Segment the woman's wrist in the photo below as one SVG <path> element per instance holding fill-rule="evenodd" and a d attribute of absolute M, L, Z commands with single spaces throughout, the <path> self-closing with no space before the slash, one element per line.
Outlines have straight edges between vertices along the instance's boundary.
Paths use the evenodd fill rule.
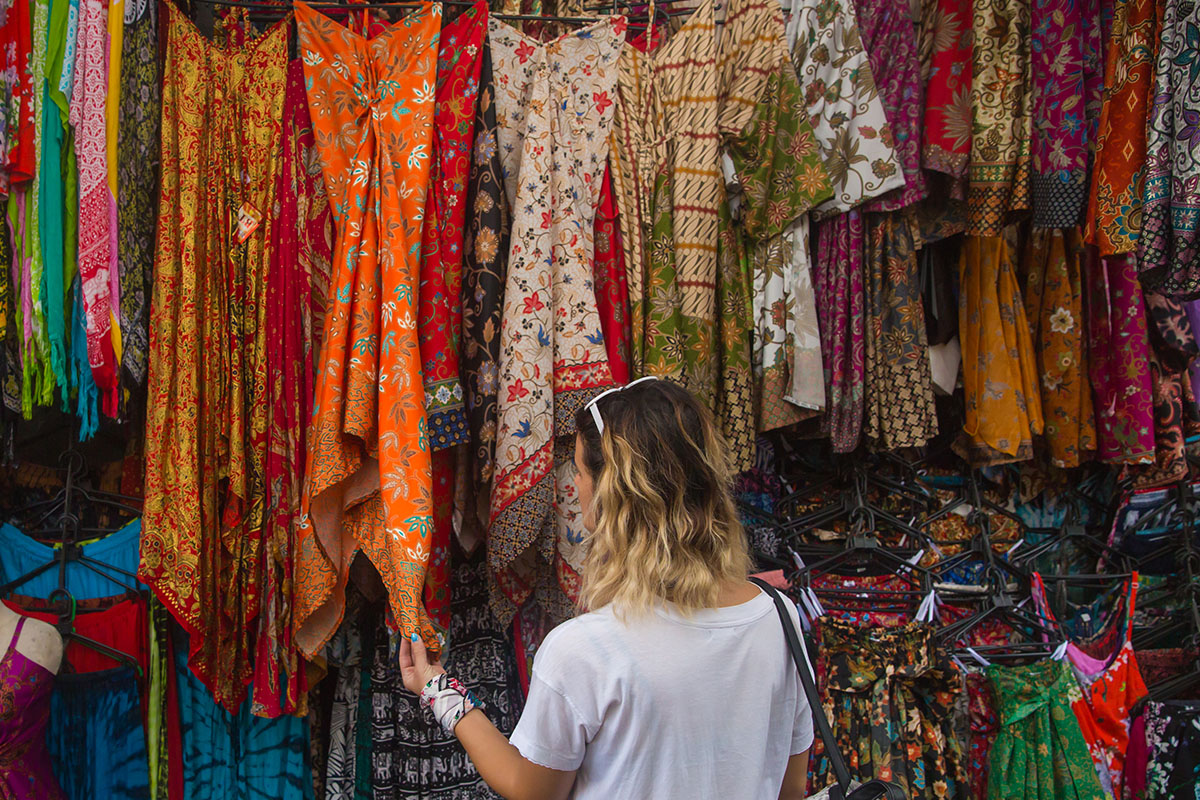
<path fill-rule="evenodd" d="M 436 720 L 447 734 L 453 735 L 455 727 L 470 711 L 485 707 L 471 692 L 456 679 L 443 672 L 432 676 L 420 693 L 421 704 L 431 710 Z"/>

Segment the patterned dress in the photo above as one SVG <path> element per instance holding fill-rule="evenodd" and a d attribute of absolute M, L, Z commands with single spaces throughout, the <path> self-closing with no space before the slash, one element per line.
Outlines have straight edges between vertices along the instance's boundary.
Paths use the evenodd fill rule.
<path fill-rule="evenodd" d="M 493 597 L 499 617 L 506 622 L 532 592 L 532 578 L 515 565 L 518 557 L 535 545 L 541 571 L 552 567 L 565 593 L 576 597 L 583 531 L 572 461 L 575 412 L 612 381 L 590 273 L 595 216 L 608 152 L 624 17 L 612 17 L 543 43 L 492 17 L 489 35 L 496 76 L 498 130 L 506 193 L 513 216 L 501 331 L 497 440 L 489 538 L 489 568 L 499 590 Z"/>
<path fill-rule="evenodd" d="M 650 53 L 629 45 L 621 51 L 612 136 L 613 172 L 631 303 L 632 357 L 631 378 L 653 375 L 678 381 L 710 406 L 715 402 L 718 372 L 716 359 L 718 209 L 723 200 L 719 155 L 717 41 L 712 0 L 701 0 L 696 9 L 665 38 L 659 37 Z"/>
<path fill-rule="evenodd" d="M 962 348 L 962 374 L 966 419 L 958 450 L 969 462 L 978 465 L 1022 461 L 1032 457 L 1033 437 L 1043 431 L 1043 418 L 1033 345 L 1007 238 L 967 236 L 960 259 L 959 329 Z"/>
<path fill-rule="evenodd" d="M 1152 94 L 1153 102 L 1146 130 L 1146 155 L 1141 236 L 1138 242 L 1139 277 L 1145 287 L 1171 297 L 1188 299 L 1200 296 L 1200 155 L 1196 149 L 1200 142 L 1200 19 L 1193 4 L 1169 1 L 1163 4 L 1160 41 L 1155 70 Z"/>
<path fill-rule="evenodd" d="M 271 255 L 270 216 L 241 243 L 232 235 L 239 208 L 249 206 L 268 216 L 273 206 L 287 59 L 287 24 L 276 25 L 253 41 L 237 44 L 237 29 L 215 44 L 203 36 L 183 14 L 168 4 L 166 59 L 164 63 L 162 157 L 149 353 L 144 516 L 139 573 L 191 635 L 191 668 L 203 679 L 220 703 L 232 709 L 242 700 L 250 674 L 252 619 L 258 611 L 266 421 L 263 304 L 264 275 Z"/>
<path fill-rule="evenodd" d="M 1044 438 L 1051 463 L 1061 467 L 1077 467 L 1097 447 L 1091 385 L 1088 376 L 1085 321 L 1083 312 L 1085 255 L 1078 227 L 1064 231 L 1032 230 L 1026 244 L 1024 271 L 1027 277 L 1024 305 L 1037 355 L 1037 373 L 1044 417 Z"/>
<path fill-rule="evenodd" d="M 297 574 L 297 640 L 303 652 L 314 653 L 341 623 L 349 564 L 360 548 L 381 573 L 395 622 L 404 636 L 419 631 L 427 643 L 436 647 L 436 633 L 420 601 L 430 549 L 431 505 L 430 456 L 416 332 L 421 221 L 429 179 L 441 6 L 430 2 L 369 40 L 302 3 L 295 4 L 315 139 L 335 224 L 334 268 L 324 329 L 299 536 Z"/>
<path fill-rule="evenodd" d="M 741 194 L 735 197 L 737 230 L 750 263 L 753 334 L 754 404 L 758 432 L 799 422 L 813 413 L 786 399 L 793 385 L 792 373 L 797 357 L 796 318 L 800 306 L 816 311 L 810 281 L 796 280 L 791 249 L 784 235 L 801 215 L 833 194 L 807 111 L 807 104 L 786 47 L 783 20 L 778 6 L 765 3 L 732 3 L 730 28 L 724 41 L 741 43 L 737 48 L 722 48 L 723 93 L 720 125 L 731 131 L 725 137 L 732 188 Z M 749 436 L 743 445 L 736 437 L 728 441 L 735 454 L 746 453 L 737 466 L 748 467 L 753 455 L 753 443 Z M 819 359 L 818 341 L 815 335 L 800 341 Z M 741 428 L 726 416 L 728 437 Z M 744 117 L 741 97 L 750 102 L 751 116 Z M 807 285 L 808 295 L 799 294 Z"/>
<path fill-rule="evenodd" d="M 1128 253 L 1136 248 L 1141 229 L 1144 177 L 1143 168 L 1146 157 L 1146 135 L 1160 26 L 1156 0 L 1114 0 L 1111 34 L 1107 44 L 1104 84 L 1104 98 L 1100 114 L 1087 212 L 1085 218 L 1086 242 L 1097 245 L 1101 256 Z"/>
<path fill-rule="evenodd" d="M 958 178 L 966 175 L 970 153 L 972 133 L 971 83 L 972 67 L 972 6 L 970 0 L 923 0 L 921 20 L 922 51 L 928 48 L 928 72 L 925 96 L 924 135 L 922 150 L 922 162 L 926 169 L 942 172 Z"/>
<path fill-rule="evenodd" d="M 455 453 L 448 448 L 469 440 L 458 356 L 462 320 L 461 301 L 465 204 L 482 49 L 487 30 L 487 8 L 481 4 L 469 8 L 445 25 L 440 37 L 431 183 L 424 214 L 418 330 L 432 458 L 433 516 L 430 559 L 425 584 L 425 606 L 437 625 L 444 630 L 449 624 L 449 549 L 452 536 Z"/>
<path fill-rule="evenodd" d="M 1047 659 L 1027 666 L 989 666 L 986 671 L 994 689 L 1001 726 L 991 752 L 988 791 L 989 800 L 1102 800 L 1106 797 L 1101 787 L 1071 705 L 1081 697 L 1079 686 L 1065 661 Z"/>

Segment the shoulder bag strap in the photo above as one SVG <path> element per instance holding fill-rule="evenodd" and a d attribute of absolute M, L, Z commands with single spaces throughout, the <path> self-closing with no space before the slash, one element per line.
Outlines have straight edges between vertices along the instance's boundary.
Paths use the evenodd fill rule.
<path fill-rule="evenodd" d="M 839 785 L 844 792 L 850 792 L 851 777 L 823 708 L 803 645 L 793 623 L 786 601 L 780 593 L 761 579 L 751 577 L 749 580 L 758 586 L 773 599 L 780 619 L 791 655 L 798 671 L 810 708 L 814 724 L 824 744 L 825 754 L 829 760 Z"/>

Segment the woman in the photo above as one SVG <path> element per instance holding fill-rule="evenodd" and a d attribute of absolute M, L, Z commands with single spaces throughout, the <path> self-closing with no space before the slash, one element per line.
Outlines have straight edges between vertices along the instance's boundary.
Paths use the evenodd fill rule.
<path fill-rule="evenodd" d="M 688 391 L 666 381 L 645 379 L 602 394 L 578 412 L 575 463 L 589 545 L 582 572 L 582 603 L 592 610 L 553 629 L 537 652 L 524 712 L 510 742 L 492 725 L 471 695 L 428 658 L 421 642 L 403 642 L 399 659 L 406 688 L 419 693 L 442 725 L 457 736 L 487 784 L 509 800 L 579 798 L 666 800 L 670 798 L 738 800 L 804 797 L 808 752 L 813 739 L 811 714 L 771 599 L 746 580 L 751 561 L 729 490 L 730 473 L 722 440 L 708 412 Z"/>

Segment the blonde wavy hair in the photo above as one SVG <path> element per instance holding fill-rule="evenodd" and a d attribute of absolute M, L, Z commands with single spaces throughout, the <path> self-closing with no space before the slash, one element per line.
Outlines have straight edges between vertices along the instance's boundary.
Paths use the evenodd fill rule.
<path fill-rule="evenodd" d="M 618 613 L 643 613 L 659 601 L 669 601 L 685 612 L 716 606 L 723 582 L 746 580 L 751 564 L 746 538 L 730 492 L 732 476 L 726 445 L 709 412 L 691 393 L 667 380 L 646 381 L 603 397 L 596 405 L 603 423 L 602 435 L 587 407 L 576 414 L 580 459 L 593 481 L 594 529 L 586 539 L 588 547 L 581 571 L 581 606 L 595 609 L 611 603 Z"/>

